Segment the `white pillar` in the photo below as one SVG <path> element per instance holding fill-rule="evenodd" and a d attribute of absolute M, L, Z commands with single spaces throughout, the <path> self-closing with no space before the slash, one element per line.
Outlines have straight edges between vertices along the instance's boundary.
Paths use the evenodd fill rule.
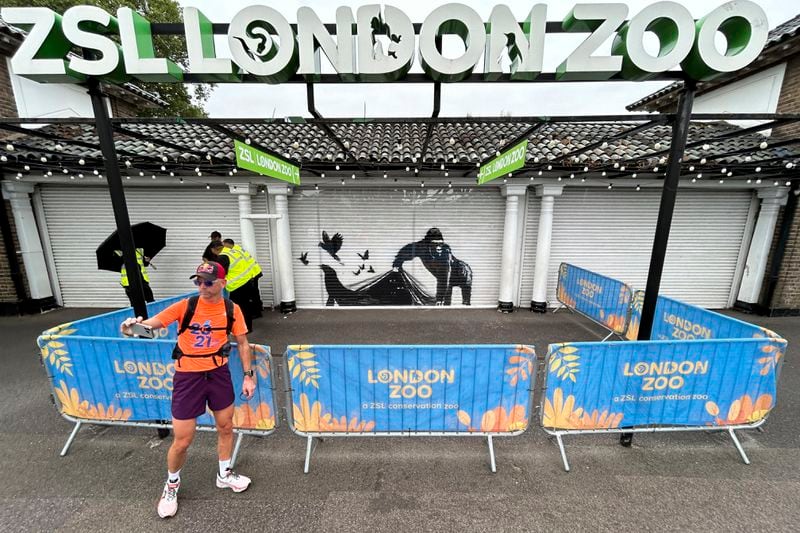
<path fill-rule="evenodd" d="M 738 302 L 750 304 L 757 304 L 759 299 L 766 270 L 767 262 L 779 213 L 780 207 L 787 204 L 788 189 L 782 187 L 759 189 L 758 196 L 761 200 L 760 209 L 749 250 L 738 296 Z"/>
<path fill-rule="evenodd" d="M 20 252 L 30 292 L 30 296 L 33 300 L 53 297 L 43 250 L 36 223 L 31 202 L 30 195 L 34 190 L 34 184 L 14 181 L 2 181 L 2 197 L 10 202 L 20 248 Z"/>
<path fill-rule="evenodd" d="M 518 225 L 519 225 L 519 199 L 526 194 L 527 186 L 523 185 L 503 185 L 501 191 L 502 195 L 506 197 L 506 203 L 501 268 L 500 289 L 498 301 L 498 310 L 505 312 L 512 312 L 514 308 L 515 271 L 520 249 Z"/>
<path fill-rule="evenodd" d="M 288 196 L 292 194 L 292 188 L 285 185 L 268 185 L 268 194 L 274 197 L 276 215 L 281 215 L 276 221 L 276 257 L 272 260 L 277 266 L 277 271 L 280 284 L 280 308 L 283 313 L 290 313 L 296 311 L 292 257 L 288 205 Z"/>
<path fill-rule="evenodd" d="M 537 196 L 541 196 L 540 213 L 535 260 L 534 279 L 531 306 L 531 311 L 546 313 L 547 305 L 547 291 L 548 271 L 552 239 L 552 233 L 554 197 L 562 194 L 563 186 L 549 185 L 540 185 L 535 188 Z"/>
<path fill-rule="evenodd" d="M 229 189 L 232 194 L 236 194 L 238 198 L 240 221 L 240 245 L 255 258 L 257 254 L 254 225 L 252 220 L 246 217 L 252 213 L 251 195 L 257 194 L 257 186 L 247 183 L 228 183 Z"/>

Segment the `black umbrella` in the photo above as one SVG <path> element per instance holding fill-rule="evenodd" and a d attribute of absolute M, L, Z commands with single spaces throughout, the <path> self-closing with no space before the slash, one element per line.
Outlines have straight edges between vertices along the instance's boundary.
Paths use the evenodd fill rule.
<path fill-rule="evenodd" d="M 135 247 L 144 249 L 144 257 L 152 258 L 166 246 L 166 229 L 149 222 L 142 222 L 131 226 Z M 98 269 L 119 272 L 123 265 L 123 258 L 118 252 L 121 248 L 118 232 L 114 231 L 96 250 Z"/>

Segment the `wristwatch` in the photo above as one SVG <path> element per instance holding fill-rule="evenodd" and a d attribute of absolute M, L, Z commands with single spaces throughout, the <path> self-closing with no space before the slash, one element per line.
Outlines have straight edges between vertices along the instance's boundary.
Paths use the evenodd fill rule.
<path fill-rule="evenodd" d="M 245 377 L 253 377 L 254 375 L 254 370 L 251 369 L 251 370 L 244 371 L 243 373 Z"/>

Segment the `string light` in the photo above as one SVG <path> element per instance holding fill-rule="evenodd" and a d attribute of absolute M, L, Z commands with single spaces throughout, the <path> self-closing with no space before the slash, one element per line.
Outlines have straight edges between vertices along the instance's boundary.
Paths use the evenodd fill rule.
<path fill-rule="evenodd" d="M 636 191 L 640 191 L 641 190 L 641 186 L 637 184 L 636 189 Z"/>
<path fill-rule="evenodd" d="M 163 162 L 167 162 L 168 161 L 168 157 L 166 155 L 162 155 L 162 160 Z"/>
<path fill-rule="evenodd" d="M 210 184 L 206 184 L 206 190 L 210 190 L 211 189 Z"/>
<path fill-rule="evenodd" d="M 82 166 L 85 164 L 85 160 L 82 158 L 78 160 L 78 164 Z"/>
<path fill-rule="evenodd" d="M 10 144 L 6 144 L 6 150 L 10 152 L 15 150 L 13 145 L 9 143 Z"/>
<path fill-rule="evenodd" d="M 8 160 L 7 156 L 3 155 L 1 156 L 0 157 L 0 162 L 7 162 Z"/>
<path fill-rule="evenodd" d="M 140 177 L 143 177 L 144 176 L 144 172 L 142 171 L 140 171 L 139 174 Z"/>
<path fill-rule="evenodd" d="M 756 173 L 760 173 L 761 171 L 761 167 L 759 166 L 760 167 L 756 167 L 755 170 Z"/>
<path fill-rule="evenodd" d="M 25 171 L 30 171 L 30 166 L 28 165 L 24 165 L 24 167 L 23 167 Z"/>
<path fill-rule="evenodd" d="M 543 175 L 543 171 L 541 170 L 538 171 L 538 176 L 542 176 Z"/>
<path fill-rule="evenodd" d="M 335 170 L 338 170 L 336 171 L 340 170 L 340 165 L 337 164 L 335 167 Z"/>
<path fill-rule="evenodd" d="M 768 147 L 768 143 L 766 141 L 762 141 L 759 146 L 760 149 L 763 150 L 767 148 Z"/>
<path fill-rule="evenodd" d="M 707 161 L 705 157 L 700 159 L 700 164 L 706 164 L 706 160 Z"/>
<path fill-rule="evenodd" d="M 547 168 L 548 171 L 551 171 L 552 169 L 552 165 L 548 165 Z"/>
<path fill-rule="evenodd" d="M 450 181 L 448 181 L 448 188 L 452 188 L 452 182 Z"/>
<path fill-rule="evenodd" d="M 67 174 L 69 173 L 69 170 L 65 168 L 63 168 L 62 171 L 62 173 Z"/>
<path fill-rule="evenodd" d="M 756 184 L 761 184 L 762 181 L 759 177 L 756 181 Z"/>
<path fill-rule="evenodd" d="M 612 184 L 608 184 L 608 187 L 607 187 L 610 191 L 612 188 Z"/>
<path fill-rule="evenodd" d="M 354 173 L 352 174 L 351 175 L 351 179 L 353 179 L 353 181 L 356 177 Z"/>

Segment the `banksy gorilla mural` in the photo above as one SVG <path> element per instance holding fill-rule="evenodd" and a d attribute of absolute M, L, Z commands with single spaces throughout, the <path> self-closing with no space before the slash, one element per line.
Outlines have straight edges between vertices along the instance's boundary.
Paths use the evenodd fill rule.
<path fill-rule="evenodd" d="M 299 307 L 352 306 L 401 306 L 422 308 L 455 306 L 494 307 L 497 303 L 502 256 L 502 238 L 505 214 L 505 198 L 496 190 L 469 187 L 431 188 L 385 187 L 381 189 L 325 187 L 318 190 L 301 189 L 290 197 L 291 233 L 293 256 L 293 272 L 296 300 Z"/>
<path fill-rule="evenodd" d="M 350 286 L 345 286 L 340 280 L 334 268 L 326 264 L 319 265 L 324 274 L 325 287 L 328 294 L 326 305 L 356 306 L 361 305 L 396 305 L 400 306 L 417 305 L 451 305 L 453 288 L 458 287 L 461 292 L 461 304 L 470 305 L 472 285 L 472 270 L 467 263 L 456 258 L 449 246 L 445 242 L 441 231 L 435 227 L 429 229 L 423 239 L 405 245 L 396 253 L 391 270 Z M 436 279 L 435 295 L 431 296 L 420 281 L 403 269 L 403 263 L 418 257 L 424 266 Z M 338 232 L 331 237 L 324 230 L 318 246 L 327 252 L 330 257 L 340 263 L 338 253 L 345 238 Z M 362 253 L 357 254 L 362 262 L 354 276 L 367 269 L 366 264 L 369 259 L 369 249 Z M 307 265 L 307 252 L 298 259 Z M 370 265 L 368 272 L 375 273 L 374 268 Z"/>

